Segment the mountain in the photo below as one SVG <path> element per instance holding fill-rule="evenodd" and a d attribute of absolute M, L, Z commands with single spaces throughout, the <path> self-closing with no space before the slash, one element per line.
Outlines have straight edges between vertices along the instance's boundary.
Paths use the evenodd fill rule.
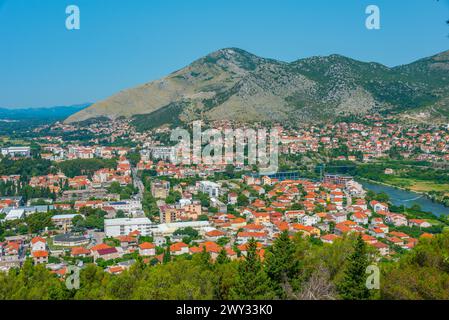
<path fill-rule="evenodd" d="M 7 120 L 39 119 L 63 120 L 72 115 L 90 106 L 92 104 L 80 104 L 82 105 L 63 106 L 36 108 L 0 108 L 0 119 Z"/>
<path fill-rule="evenodd" d="M 366 114 L 372 112 L 397 113 L 405 118 L 427 120 L 449 116 L 449 51 L 402 66 L 390 68 L 378 63 L 357 61 L 340 55 L 306 58 L 289 63 L 262 58 L 237 48 L 229 48 L 214 52 L 163 78 L 132 89 L 125 90 L 103 101 L 97 103 L 69 117 L 66 122 L 76 122 L 97 117 L 132 117 L 136 125 L 146 130 L 167 123 L 176 124 L 201 118 L 205 120 L 269 121 L 294 123 L 327 120 L 338 116 Z"/>

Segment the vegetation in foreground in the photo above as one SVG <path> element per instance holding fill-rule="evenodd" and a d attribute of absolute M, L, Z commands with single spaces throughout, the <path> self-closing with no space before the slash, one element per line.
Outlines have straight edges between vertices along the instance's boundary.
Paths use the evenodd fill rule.
<path fill-rule="evenodd" d="M 119 275 L 110 275 L 97 266 L 89 264 L 80 272 L 80 289 L 68 290 L 63 282 L 41 265 L 35 266 L 28 259 L 21 270 L 11 269 L 8 274 L 0 274 L 0 299 L 118 299 L 122 300 L 137 299 L 239 299 L 243 300 L 264 299 L 302 299 L 306 300 L 327 299 L 344 299 L 355 300 L 378 299 L 449 299 L 449 233 L 438 234 L 432 239 L 422 239 L 416 247 L 397 261 L 384 261 L 374 262 L 375 255 L 371 252 L 362 239 L 354 236 L 335 241 L 332 245 L 324 244 L 318 241 L 298 236 L 292 239 L 284 232 L 265 253 L 264 259 L 260 259 L 255 241 L 249 241 L 247 257 L 231 262 L 222 251 L 213 263 L 210 256 L 206 251 L 190 257 L 184 256 L 174 257 L 166 256 L 160 265 L 156 259 L 145 264 L 141 259 L 127 271 Z M 377 263 L 381 271 L 380 282 L 380 290 L 368 290 L 365 285 L 367 279 L 366 266 Z"/>

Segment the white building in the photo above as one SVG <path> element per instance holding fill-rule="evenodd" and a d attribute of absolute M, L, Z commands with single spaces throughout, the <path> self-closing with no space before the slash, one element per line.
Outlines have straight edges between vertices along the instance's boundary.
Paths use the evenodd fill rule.
<path fill-rule="evenodd" d="M 134 200 L 125 200 L 121 201 L 115 202 L 110 202 L 106 205 L 114 208 L 115 211 L 122 210 L 125 214 L 132 215 L 139 213 L 142 211 L 142 205 L 140 201 Z"/>
<path fill-rule="evenodd" d="M 153 236 L 158 237 L 170 236 L 178 229 L 183 228 L 190 227 L 200 232 L 206 232 L 210 229 L 211 225 L 210 225 L 209 221 L 190 221 L 188 222 L 184 222 L 166 223 L 153 226 L 152 230 Z"/>
<path fill-rule="evenodd" d="M 105 233 L 106 237 L 114 237 L 122 235 L 127 235 L 133 231 L 139 231 L 142 236 L 146 236 L 151 235 L 151 230 L 152 222 L 147 218 L 121 218 L 119 219 L 105 219 L 104 223 L 105 229 Z"/>
<path fill-rule="evenodd" d="M 176 148 L 172 147 L 158 146 L 151 146 L 147 149 L 142 151 L 141 153 L 144 160 L 150 160 L 150 158 L 156 160 L 163 160 L 172 162 L 175 158 L 176 152 Z"/>
<path fill-rule="evenodd" d="M 25 216 L 25 210 L 23 209 L 11 209 L 7 215 L 6 215 L 5 219 L 6 221 L 10 221 L 14 220 L 23 219 Z"/>
<path fill-rule="evenodd" d="M 199 191 L 200 191 L 207 194 L 211 197 L 213 197 L 218 198 L 219 196 L 220 189 L 220 185 L 214 182 L 208 181 L 202 181 L 200 182 L 199 183 Z"/>
<path fill-rule="evenodd" d="M 31 250 L 32 252 L 37 251 L 45 251 L 46 249 L 46 241 L 44 238 L 38 237 L 36 237 L 31 240 Z"/>
<path fill-rule="evenodd" d="M 7 148 L 3 148 L 1 149 L 1 153 L 3 156 L 18 157 L 16 156 L 25 157 L 30 157 L 31 154 L 30 147 L 8 147 Z"/>

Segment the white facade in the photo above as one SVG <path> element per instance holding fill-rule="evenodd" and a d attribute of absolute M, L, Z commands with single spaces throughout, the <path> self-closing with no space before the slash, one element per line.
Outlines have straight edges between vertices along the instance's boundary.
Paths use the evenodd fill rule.
<path fill-rule="evenodd" d="M 30 147 L 9 147 L 5 148 L 2 148 L 1 150 L 1 154 L 4 156 L 9 156 L 14 157 L 18 156 L 25 157 L 30 157 L 31 154 Z"/>
<path fill-rule="evenodd" d="M 210 221 L 190 221 L 188 222 L 178 222 L 161 224 L 154 226 L 152 230 L 153 234 L 156 238 L 158 236 L 160 237 L 169 236 L 173 234 L 177 229 L 183 228 L 190 227 L 200 232 L 207 232 L 208 229 L 209 231 L 211 226 L 209 222 Z"/>
<path fill-rule="evenodd" d="M 46 243 L 42 241 L 38 241 L 34 243 L 30 246 L 32 246 L 31 250 L 32 252 L 37 251 L 45 251 L 46 249 Z"/>
<path fill-rule="evenodd" d="M 133 231 L 139 231 L 142 236 L 146 236 L 151 235 L 151 228 L 152 222 L 147 218 L 121 218 L 119 219 L 105 219 L 104 223 L 105 229 L 105 233 L 106 237 L 114 237 L 122 235 L 127 235 Z"/>
<path fill-rule="evenodd" d="M 207 194 L 211 197 L 215 197 L 215 198 L 219 197 L 220 187 L 217 183 L 209 181 L 203 181 L 199 182 L 199 190 L 202 192 Z"/>
<path fill-rule="evenodd" d="M 5 219 L 6 221 L 10 221 L 24 218 L 25 216 L 25 210 L 23 209 L 12 209 L 14 210 L 10 210 L 8 214 L 6 215 Z"/>
<path fill-rule="evenodd" d="M 141 211 L 142 211 L 142 205 L 140 201 L 132 200 L 122 200 L 124 201 L 112 202 L 108 203 L 107 205 L 115 209 L 116 211 L 121 210 L 126 213 L 129 214 L 135 214 Z"/>

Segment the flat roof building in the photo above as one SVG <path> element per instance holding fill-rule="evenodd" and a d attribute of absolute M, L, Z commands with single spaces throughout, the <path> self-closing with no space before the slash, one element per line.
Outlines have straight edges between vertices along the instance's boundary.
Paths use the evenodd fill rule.
<path fill-rule="evenodd" d="M 151 235 L 151 229 L 152 223 L 150 219 L 146 218 L 122 218 L 118 219 L 104 219 L 105 233 L 106 237 L 114 237 L 123 235 L 127 235 L 133 231 L 139 231 L 142 236 L 146 236 Z"/>
<path fill-rule="evenodd" d="M 30 147 L 7 147 L 5 148 L 1 148 L 1 153 L 3 156 L 18 157 L 18 156 L 23 157 L 29 157 L 31 156 L 31 152 Z"/>

